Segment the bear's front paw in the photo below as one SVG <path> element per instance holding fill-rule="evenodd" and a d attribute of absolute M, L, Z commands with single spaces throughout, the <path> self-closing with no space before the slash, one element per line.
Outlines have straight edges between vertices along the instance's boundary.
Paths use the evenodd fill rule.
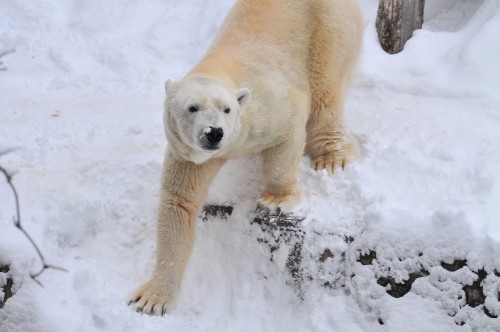
<path fill-rule="evenodd" d="M 299 203 L 300 199 L 300 195 L 297 191 L 291 194 L 273 194 L 267 192 L 266 191 L 258 201 L 259 209 L 267 210 L 271 213 L 288 213 L 292 211 L 295 206 Z"/>
<path fill-rule="evenodd" d="M 137 312 L 151 315 L 162 316 L 172 308 L 174 304 L 174 296 L 167 291 L 165 285 L 162 287 L 152 280 L 147 283 L 137 290 L 135 294 L 129 302 L 128 305 L 136 309 Z"/>

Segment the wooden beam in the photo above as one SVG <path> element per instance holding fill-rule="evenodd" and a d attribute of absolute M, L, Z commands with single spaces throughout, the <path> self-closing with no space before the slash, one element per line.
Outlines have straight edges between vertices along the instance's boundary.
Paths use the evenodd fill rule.
<path fill-rule="evenodd" d="M 3 295 L 0 299 L 0 309 L 3 308 L 7 300 L 8 299 L 13 296 L 13 292 L 12 289 L 13 285 L 13 281 L 12 277 L 9 273 L 10 269 L 10 266 L 6 264 L 0 264 L 0 274 L 6 274 L 6 277 L 3 278 L 4 282 L 0 286 L 2 289 Z"/>
<path fill-rule="evenodd" d="M 385 51 L 391 54 L 398 53 L 403 50 L 405 44 L 411 37 L 414 31 L 421 28 L 423 23 L 423 16 L 425 0 L 380 0 L 377 14 L 376 25 L 377 32 L 380 44 Z"/>

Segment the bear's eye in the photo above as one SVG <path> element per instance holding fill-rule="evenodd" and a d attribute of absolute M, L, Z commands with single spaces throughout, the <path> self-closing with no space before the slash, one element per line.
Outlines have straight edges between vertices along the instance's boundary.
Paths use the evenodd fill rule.
<path fill-rule="evenodd" d="M 199 109 L 199 107 L 195 105 L 189 107 L 189 112 L 193 113 L 198 111 Z"/>
<path fill-rule="evenodd" d="M 224 113 L 228 114 L 228 112 L 229 114 L 231 110 L 230 109 L 230 108 L 226 108 L 224 111 Z"/>

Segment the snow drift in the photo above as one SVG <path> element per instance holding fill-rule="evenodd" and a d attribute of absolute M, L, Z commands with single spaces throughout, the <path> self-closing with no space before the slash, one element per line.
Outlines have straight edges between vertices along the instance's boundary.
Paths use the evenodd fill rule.
<path fill-rule="evenodd" d="M 203 53 L 233 1 L 73 1 L 0 2 L 0 51 L 16 50 L 1 59 L 8 70 L 0 72 L 0 151 L 14 147 L 18 150 L 0 158 L 0 164 L 16 174 L 13 180 L 20 194 L 23 222 L 50 262 L 67 268 L 69 273 L 47 270 L 41 277 L 43 289 L 29 278 L 29 273 L 39 267 L 34 250 L 11 223 L 15 203 L 7 187 L 0 182 L 0 263 L 10 263 L 10 272 L 0 274 L 0 285 L 12 276 L 15 294 L 0 311 L 0 331 L 132 331 L 136 330 L 227 331 L 500 331 L 500 204 L 500 66 L 499 61 L 500 1 L 440 0 L 427 5 L 423 30 L 416 31 L 402 53 L 391 56 L 379 49 L 374 26 L 377 2 L 361 2 L 366 21 L 363 58 L 348 98 L 346 114 L 347 125 L 360 143 L 362 155 L 344 171 L 331 176 L 311 171 L 305 157 L 301 165 L 302 202 L 296 213 L 305 219 L 294 225 L 297 235 L 287 240 L 283 231 L 255 221 L 255 202 L 262 188 L 258 157 L 231 161 L 214 180 L 207 203 L 233 205 L 231 216 L 199 218 L 196 245 L 188 268 L 178 308 L 169 316 L 160 318 L 138 315 L 125 305 L 128 294 L 152 271 L 154 259 L 155 216 L 159 176 L 165 145 L 162 124 L 163 81 L 180 77 Z M 288 265 L 290 255 L 301 258 Z M 301 251 L 294 253 L 297 242 Z"/>

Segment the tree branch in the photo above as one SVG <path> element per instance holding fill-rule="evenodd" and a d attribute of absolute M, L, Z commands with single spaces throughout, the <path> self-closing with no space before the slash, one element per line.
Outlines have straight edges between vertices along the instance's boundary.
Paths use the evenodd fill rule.
<path fill-rule="evenodd" d="M 8 49 L 10 50 L 0 51 L 0 59 L 4 56 L 15 52 L 15 49 Z M 7 66 L 6 68 L 1 60 L 0 63 L 0 71 L 5 71 L 7 70 Z"/>
<path fill-rule="evenodd" d="M 21 223 L 21 214 L 19 197 L 16 188 L 13 183 L 13 174 L 9 172 L 0 165 L 0 171 L 4 176 L 13 194 L 15 202 L 15 216 L 13 216 L 13 221 L 15 226 L 22 232 L 32 245 L 37 253 L 40 259 L 42 266 L 41 270 L 35 273 L 31 273 L 30 276 L 36 283 L 43 287 L 42 283 L 37 279 L 45 270 L 50 269 L 54 269 L 67 272 L 65 268 L 60 267 L 47 263 L 41 251 L 35 242 L 29 234 L 23 227 Z M 0 156 L 4 155 L 12 151 L 13 149 L 0 152 Z"/>

